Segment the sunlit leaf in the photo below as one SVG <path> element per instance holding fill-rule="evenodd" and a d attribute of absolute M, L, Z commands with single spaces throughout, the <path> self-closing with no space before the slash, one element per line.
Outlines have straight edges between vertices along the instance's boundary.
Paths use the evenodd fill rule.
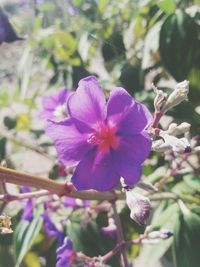
<path fill-rule="evenodd" d="M 37 214 L 31 222 L 30 222 L 23 220 L 20 221 L 14 233 L 14 248 L 16 260 L 16 267 L 20 266 L 20 264 L 22 261 L 24 257 L 31 247 L 41 228 L 42 222 L 41 218 L 39 214 Z"/>
<path fill-rule="evenodd" d="M 178 205 L 176 204 L 170 204 L 166 201 L 162 201 L 159 206 L 156 210 L 153 216 L 152 222 L 151 224 L 153 229 L 157 229 L 164 228 L 169 230 L 173 233 L 175 228 L 175 224 L 178 219 L 179 209 Z M 153 244 L 145 244 L 141 250 L 139 257 L 141 260 L 142 258 L 144 262 L 154 262 L 162 257 L 168 250 L 172 244 L 173 242 L 173 237 L 170 237 L 170 238 L 166 240 L 162 240 L 157 244 L 151 245 Z"/>
<path fill-rule="evenodd" d="M 195 190 L 200 193 L 200 177 L 197 175 L 191 174 L 187 174 L 189 175 L 184 176 L 184 178 L 183 178 L 185 182 L 187 185 Z"/>
<path fill-rule="evenodd" d="M 30 129 L 31 125 L 30 117 L 29 114 L 26 113 L 22 113 L 18 115 L 17 120 L 17 124 L 16 128 L 19 130 L 26 131 Z"/>
<path fill-rule="evenodd" d="M 27 267 L 41 267 L 41 265 L 38 257 L 35 253 L 31 252 L 28 252 L 25 257 L 24 260 L 25 263 Z"/>
<path fill-rule="evenodd" d="M 9 93 L 6 91 L 2 90 L 0 93 L 0 108 L 3 107 L 7 106 L 8 105 L 10 100 L 9 97 Z"/>
<path fill-rule="evenodd" d="M 176 5 L 174 0 L 161 0 L 159 1 L 158 1 L 157 5 L 158 5 L 160 9 L 164 11 L 165 13 L 169 13 L 169 14 L 174 12 L 176 8 Z"/>

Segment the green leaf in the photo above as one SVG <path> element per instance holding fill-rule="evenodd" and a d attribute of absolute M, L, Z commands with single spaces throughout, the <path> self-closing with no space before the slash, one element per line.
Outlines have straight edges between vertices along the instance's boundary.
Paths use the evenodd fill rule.
<path fill-rule="evenodd" d="M 159 206 L 156 210 L 153 217 L 152 222 L 152 228 L 156 230 L 161 228 L 165 228 L 170 230 L 173 234 L 177 218 L 178 220 L 179 208 L 177 204 L 175 204 L 171 205 L 168 201 L 162 201 Z M 160 241 L 158 244 L 153 244 L 155 245 L 149 244 L 145 244 L 141 250 L 139 257 L 139 258 L 145 260 L 146 258 L 146 262 L 154 262 L 160 259 L 168 250 L 172 244 L 173 243 L 173 239 L 172 237 L 168 239 Z"/>
<path fill-rule="evenodd" d="M 24 257 L 31 247 L 41 228 L 42 222 L 41 218 L 39 214 L 37 214 L 31 222 L 30 222 L 23 220 L 20 221 L 14 233 L 14 246 L 16 261 L 16 267 L 20 266 L 21 263 Z"/>
<path fill-rule="evenodd" d="M 18 76 L 20 87 L 21 92 L 20 92 L 22 100 L 26 95 L 27 91 L 31 76 L 33 62 L 34 56 L 32 51 L 30 47 L 27 47 L 24 51 L 24 52 L 18 66 Z"/>
<path fill-rule="evenodd" d="M 60 31 L 52 35 L 54 41 L 55 55 L 60 59 L 67 60 L 76 50 L 77 46 L 77 42 L 75 38 L 69 33 L 62 31 Z"/>
<path fill-rule="evenodd" d="M 30 117 L 29 114 L 25 113 L 21 113 L 17 118 L 17 123 L 16 127 L 18 130 L 27 131 L 30 129 L 31 125 Z"/>
<path fill-rule="evenodd" d="M 100 13 L 103 13 L 107 7 L 107 6 L 109 3 L 109 1 L 107 0 L 99 0 L 98 3 L 98 8 Z"/>
<path fill-rule="evenodd" d="M 189 174 L 183 177 L 183 178 L 186 184 L 192 188 L 193 189 L 200 193 L 200 177 L 196 175 L 192 174 Z"/>
<path fill-rule="evenodd" d="M 173 0 L 160 0 L 157 5 L 158 5 L 159 8 L 164 11 L 164 12 L 169 14 L 174 12 L 176 8 L 175 1 Z"/>
<path fill-rule="evenodd" d="M 187 214 L 182 214 L 179 216 L 179 220 L 177 222 L 174 235 L 174 247 L 176 266 L 179 267 L 199 267 L 200 259 L 200 255 L 199 251 L 200 245 L 200 218 L 199 213 L 193 212 L 191 211 Z"/>
<path fill-rule="evenodd" d="M 1 160 L 5 159 L 6 155 L 6 138 L 2 137 L 4 138 L 0 138 L 0 160 Z"/>
<path fill-rule="evenodd" d="M 28 252 L 25 257 L 24 259 L 24 263 L 25 262 L 27 267 L 41 267 L 41 263 L 40 263 L 38 255 L 32 252 Z"/>
<path fill-rule="evenodd" d="M 3 107 L 7 106 L 9 103 L 9 97 L 10 99 L 8 92 L 7 91 L 4 91 L 0 92 L 0 108 Z"/>
<path fill-rule="evenodd" d="M 161 27 L 159 44 L 159 48 L 162 61 L 165 67 L 176 80 L 180 81 L 185 79 L 193 65 L 196 50 L 198 42 L 197 26 L 192 18 L 184 11 L 179 9 L 175 13 L 168 16 Z"/>
<path fill-rule="evenodd" d="M 125 56 L 125 48 L 122 35 L 118 32 L 114 32 L 103 44 L 102 51 L 103 57 L 106 63 L 117 58 L 122 57 L 122 60 Z"/>
<path fill-rule="evenodd" d="M 103 255 L 107 252 L 114 247 L 114 242 L 108 237 L 104 237 L 101 233 L 101 228 L 95 223 L 94 222 L 88 223 L 86 227 L 81 227 L 79 222 L 73 222 L 68 226 L 67 231 L 67 233 L 70 237 L 72 240 L 74 245 L 74 249 L 77 251 L 81 251 L 87 255 L 90 256 Z M 115 266 L 118 267 L 119 260 L 118 257 L 113 257 L 112 260 L 113 265 L 111 266 Z"/>

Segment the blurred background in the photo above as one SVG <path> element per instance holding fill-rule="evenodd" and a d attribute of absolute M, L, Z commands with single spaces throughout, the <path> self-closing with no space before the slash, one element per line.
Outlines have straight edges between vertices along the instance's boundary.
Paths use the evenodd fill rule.
<path fill-rule="evenodd" d="M 187 122 L 191 124 L 191 136 L 198 136 L 200 129 L 200 1 L 179 0 L 117 0 L 113 1 L 105 0 L 0 0 L 0 160 L 6 159 L 8 166 L 20 170 L 54 179 L 58 178 L 58 165 L 55 159 L 55 150 L 51 146 L 48 138 L 43 134 L 44 122 L 39 119 L 42 96 L 48 95 L 64 86 L 71 90 L 75 90 L 80 79 L 92 73 L 98 77 L 106 93 L 116 86 L 122 86 L 139 101 L 144 102 L 153 113 L 153 100 L 155 95 L 152 89 L 152 83 L 167 92 L 174 88 L 176 83 L 186 79 L 190 81 L 189 101 L 182 104 L 169 112 L 161 121 L 161 125 L 165 130 L 171 122 Z M 163 266 L 184 267 L 199 267 L 200 227 L 200 211 L 193 201 L 189 207 L 193 212 L 190 220 L 184 220 L 179 213 L 177 206 L 169 201 L 162 201 L 155 205 L 151 223 L 161 226 L 165 226 L 172 229 L 176 228 L 176 238 L 165 241 L 161 244 L 141 249 L 138 245 L 129 251 L 129 258 L 137 258 L 134 266 L 157 267 Z M 55 250 L 55 245 L 44 247 L 42 234 L 37 230 L 36 239 L 27 241 L 33 244 L 33 251 L 27 253 L 26 244 L 19 236 L 0 236 L 0 267 L 24 266 L 29 267 L 55 266 L 55 259 L 51 260 L 49 255 Z M 175 179 L 171 179 L 168 185 L 168 190 L 174 190 L 179 193 L 192 196 L 199 201 L 200 186 L 199 173 L 199 162 L 195 156 L 191 160 L 197 170 L 193 174 L 179 175 Z M 164 175 L 169 162 L 165 163 L 162 155 L 154 153 L 146 163 L 143 170 L 148 181 L 154 182 Z M 127 210 L 122 210 L 121 215 L 123 219 L 127 239 L 135 237 L 144 229 L 137 226 L 129 219 Z M 20 219 L 20 204 L 10 203 L 6 213 L 14 217 L 13 224 L 15 230 Z M 25 260 L 15 263 L 23 247 Z M 86 243 L 91 241 L 84 239 L 87 235 L 78 237 L 79 243 L 83 239 L 82 250 Z M 97 218 L 97 223 L 104 224 L 104 219 Z M 93 253 L 99 255 L 101 248 Z M 114 262 L 114 267 L 119 266 Z M 12 191 L 18 190 L 13 187 Z"/>

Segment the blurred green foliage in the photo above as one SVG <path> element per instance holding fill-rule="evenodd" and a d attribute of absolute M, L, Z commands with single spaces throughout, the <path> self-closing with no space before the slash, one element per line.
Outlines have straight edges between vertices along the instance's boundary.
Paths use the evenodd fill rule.
<path fill-rule="evenodd" d="M 171 0 L 118 0 L 114 1 L 102 0 L 59 0 L 37 1 L 29 0 L 25 1 L 3 0 L 2 5 L 16 29 L 27 40 L 14 43 L 0 45 L 0 77 L 1 81 L 0 94 L 0 107 L 3 115 L 3 110 L 7 110 L 2 124 L 14 134 L 26 132 L 34 142 L 39 140 L 39 144 L 48 147 L 48 142 L 42 139 L 42 128 L 32 121 L 37 118 L 42 96 L 65 85 L 72 90 L 76 88 L 79 80 L 90 74 L 94 74 L 98 76 L 106 91 L 115 86 L 122 86 L 128 90 L 130 94 L 146 104 L 153 111 L 153 101 L 154 95 L 151 86 L 152 82 L 166 90 L 172 89 L 175 83 L 186 79 L 190 81 L 190 90 L 189 101 L 168 113 L 176 123 L 186 121 L 192 124 L 192 134 L 197 135 L 200 129 L 200 105 L 199 101 L 200 93 L 200 8 L 198 0 L 175 1 Z M 160 227 L 166 227 L 174 232 L 174 237 L 160 244 L 153 246 L 144 247 L 141 251 L 137 245 L 129 251 L 131 257 L 139 254 L 146 262 L 160 258 L 165 255 L 179 267 L 199 267 L 200 257 L 198 250 L 200 246 L 200 214 L 192 200 L 200 199 L 199 173 L 180 176 L 170 179 L 164 190 L 171 190 L 191 200 L 188 206 L 189 213 L 184 215 L 178 205 L 169 201 L 161 201 L 159 205 L 155 205 L 152 217 L 152 226 L 156 229 Z M 36 216 L 30 225 L 21 221 L 15 229 L 15 260 L 10 244 L 6 243 L 6 237 L 0 241 L 0 267 L 24 266 L 29 267 L 41 267 L 46 265 L 39 259 L 39 255 L 45 259 L 48 266 L 55 263 L 55 255 L 56 243 L 51 243 L 45 248 L 40 219 Z M 107 251 L 111 246 L 111 242 L 100 236 L 100 227 L 95 220 L 82 231 L 75 219 L 65 232 L 70 233 L 76 248 L 92 255 L 98 255 Z M 157 182 L 165 173 L 164 161 L 162 155 L 155 153 L 152 157 L 156 163 L 148 163 L 143 167 L 143 172 L 149 182 Z M 21 166 L 18 162 L 24 151 L 18 152 L 15 147 L 11 153 L 6 150 L 7 137 L 2 136 L 0 131 L 0 158 L 11 160 L 13 165 Z M 127 210 L 122 210 L 121 215 L 126 238 L 130 239 L 138 236 L 141 231 L 129 218 Z M 118 258 L 115 258 L 112 266 L 117 266 Z M 167 88 L 162 87 L 167 82 Z"/>

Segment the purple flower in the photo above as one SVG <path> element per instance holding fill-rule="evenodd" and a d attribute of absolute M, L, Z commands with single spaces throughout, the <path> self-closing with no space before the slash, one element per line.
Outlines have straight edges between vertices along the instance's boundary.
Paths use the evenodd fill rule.
<path fill-rule="evenodd" d="M 107 103 L 102 89 L 95 76 L 89 76 L 80 81 L 77 91 L 68 99 L 68 107 L 70 118 L 59 122 L 49 121 L 46 128 L 47 134 L 54 140 L 57 151 L 61 161 L 67 166 L 74 165 L 78 165 L 72 177 L 72 182 L 78 190 L 82 190 L 93 189 L 101 191 L 109 190 L 115 187 L 118 183 L 121 177 L 123 177 L 127 185 L 132 185 L 136 183 L 141 175 L 141 166 L 143 162 L 147 157 L 151 148 L 151 142 L 150 138 L 145 130 L 151 119 L 151 115 L 145 106 L 135 101 L 123 88 L 119 87 L 115 88 L 111 93 Z"/>
<path fill-rule="evenodd" d="M 49 237 L 54 237 L 58 240 L 59 244 L 63 244 L 62 243 L 64 239 L 64 234 L 59 230 L 57 228 L 54 224 L 53 222 L 48 215 L 44 214 L 43 213 L 42 217 L 44 221 L 44 225 L 45 229 L 46 232 Z"/>
<path fill-rule="evenodd" d="M 40 113 L 40 117 L 43 119 L 56 119 L 54 118 L 61 119 L 66 118 L 68 114 L 67 107 L 67 101 L 69 97 L 72 93 L 70 92 L 65 88 L 61 88 L 59 91 L 49 96 L 44 96 L 42 102 L 43 107 L 43 111 Z"/>
<path fill-rule="evenodd" d="M 29 199 L 27 202 L 25 207 L 24 208 L 22 215 L 22 219 L 24 220 L 31 221 L 33 217 L 33 203 L 32 199 Z"/>
<path fill-rule="evenodd" d="M 9 21 L 7 16 L 4 12 L 2 8 L 0 6 L 0 45 L 2 42 L 6 42 L 8 43 L 13 42 L 17 40 L 23 40 L 23 38 L 19 37 L 16 33 Z"/>
<path fill-rule="evenodd" d="M 108 225 L 109 226 L 103 227 L 102 226 L 101 232 L 103 235 L 111 237 L 113 239 L 117 239 L 117 228 L 115 223 L 113 219 L 114 218 L 109 218 Z"/>
<path fill-rule="evenodd" d="M 33 211 L 34 207 L 33 205 L 33 201 L 32 199 L 28 199 L 26 202 L 24 209 L 23 207 L 22 219 L 25 220 L 29 221 L 30 222 L 32 220 L 33 216 Z M 29 187 L 23 186 L 20 190 L 21 193 L 27 193 L 31 191 Z"/>
<path fill-rule="evenodd" d="M 62 245 L 56 250 L 57 258 L 57 260 L 56 267 L 70 267 L 74 256 L 73 245 L 73 244 L 69 237 L 65 237 L 65 238 Z"/>

